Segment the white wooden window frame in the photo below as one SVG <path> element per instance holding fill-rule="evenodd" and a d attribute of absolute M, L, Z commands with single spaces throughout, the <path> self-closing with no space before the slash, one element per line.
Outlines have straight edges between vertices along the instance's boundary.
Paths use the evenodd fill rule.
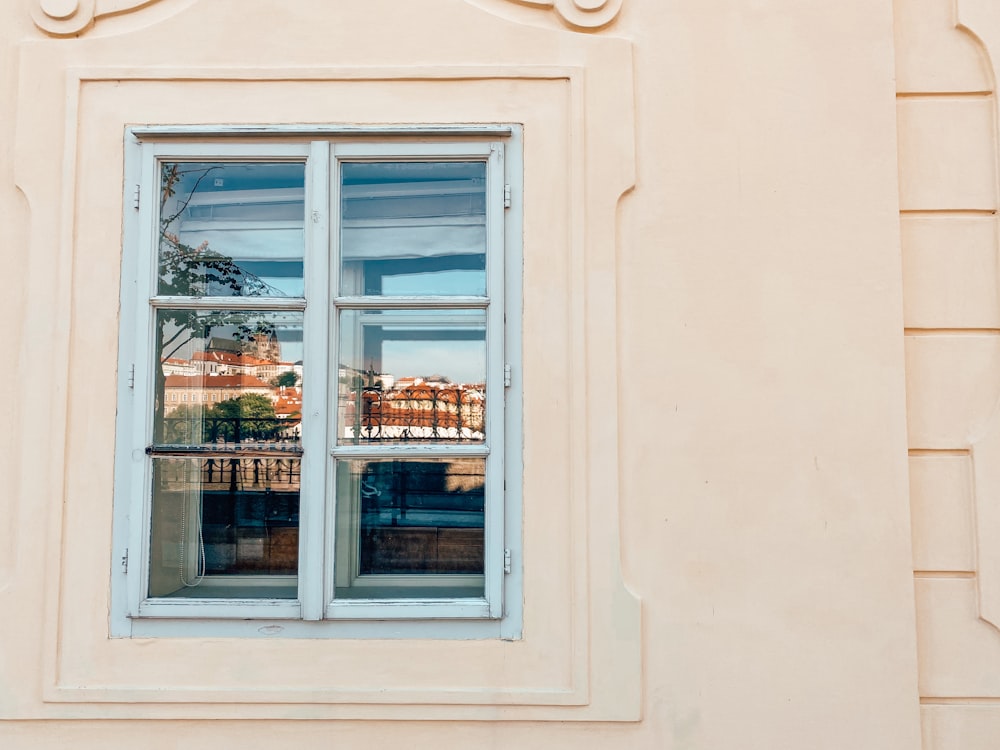
<path fill-rule="evenodd" d="M 519 200 L 521 183 L 520 128 L 514 125 L 456 126 L 310 128 L 130 128 L 126 133 L 125 206 L 119 371 L 131 376 L 119 379 L 115 485 L 115 510 L 111 629 L 112 636 L 271 635 L 278 630 L 286 637 L 376 637 L 515 638 L 520 636 L 522 569 L 520 563 L 520 378 L 515 376 L 520 352 L 521 209 Z M 303 383 L 298 599 L 184 598 L 148 598 L 152 460 L 144 454 L 152 438 L 153 324 L 157 308 L 301 311 L 304 321 L 303 360 L 308 371 Z M 339 552 L 335 544 L 334 469 L 337 458 L 451 457 L 472 455 L 484 458 L 487 466 L 483 598 L 337 599 L 333 593 Z M 336 446 L 338 312 L 345 309 L 426 309 L 440 313 L 472 307 L 485 311 L 487 344 L 486 439 L 482 446 Z M 483 297 L 339 297 L 339 165 L 346 161 L 400 161 L 484 161 L 487 166 L 487 295 Z M 303 298 L 249 297 L 158 297 L 156 293 L 159 163 L 173 161 L 299 161 L 305 164 L 305 289 Z"/>

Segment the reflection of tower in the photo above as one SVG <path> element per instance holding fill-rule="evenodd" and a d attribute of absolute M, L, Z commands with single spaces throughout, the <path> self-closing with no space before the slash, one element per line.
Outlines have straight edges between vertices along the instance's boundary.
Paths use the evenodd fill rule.
<path fill-rule="evenodd" d="M 243 351 L 239 341 L 223 338 L 211 337 L 206 348 L 206 352 L 226 352 L 234 354 L 239 354 Z"/>
<path fill-rule="evenodd" d="M 280 346 L 277 338 L 274 332 L 258 332 L 254 334 L 252 341 L 247 342 L 247 351 L 260 359 L 274 362 L 278 362 L 280 358 Z"/>

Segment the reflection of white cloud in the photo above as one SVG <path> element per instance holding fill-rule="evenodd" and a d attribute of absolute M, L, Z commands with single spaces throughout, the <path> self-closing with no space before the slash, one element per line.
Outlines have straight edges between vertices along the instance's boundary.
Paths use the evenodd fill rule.
<path fill-rule="evenodd" d="M 209 250 L 237 261 L 244 260 L 303 260 L 304 234 L 302 228 L 280 228 L 264 227 L 251 230 L 235 229 L 203 229 L 195 231 L 185 230 L 180 233 L 180 241 L 192 247 L 197 247 L 203 243 L 207 243 Z"/>
<path fill-rule="evenodd" d="M 460 341 L 440 342 L 418 341 L 384 341 L 382 347 L 382 371 L 394 375 L 397 380 L 402 377 L 442 375 L 457 383 L 478 383 L 486 381 L 486 349 L 484 341 Z"/>

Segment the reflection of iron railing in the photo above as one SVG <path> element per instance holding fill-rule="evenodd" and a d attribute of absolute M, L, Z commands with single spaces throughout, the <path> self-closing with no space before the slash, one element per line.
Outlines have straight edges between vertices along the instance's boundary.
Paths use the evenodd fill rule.
<path fill-rule="evenodd" d="M 210 457 L 202 459 L 201 472 L 202 485 L 227 484 L 234 488 L 265 487 L 275 492 L 283 487 L 298 490 L 300 474 L 300 458 L 270 458 L 255 456 L 242 458 L 230 457 Z"/>
<path fill-rule="evenodd" d="M 259 455 L 217 455 L 213 456 L 179 455 L 175 451 L 159 457 L 165 461 L 158 465 L 157 474 L 161 483 L 175 491 L 182 487 L 196 487 L 204 491 L 225 491 L 232 492 L 255 491 L 278 492 L 299 492 L 302 459 L 295 457 L 270 457 Z M 196 460 L 198 464 L 191 466 L 190 460 Z"/>
<path fill-rule="evenodd" d="M 386 390 L 378 386 L 365 387 L 355 393 L 348 405 L 346 422 L 351 433 L 348 437 L 364 442 L 449 441 L 480 441 L 484 440 L 485 400 L 482 390 L 457 387 L 433 387 L 425 385 L 391 390 Z"/>
<path fill-rule="evenodd" d="M 286 444 L 298 443 L 300 436 L 300 422 L 296 420 L 273 417 L 176 417 L 164 416 L 163 421 L 163 445 L 211 444 L 276 443 Z"/>

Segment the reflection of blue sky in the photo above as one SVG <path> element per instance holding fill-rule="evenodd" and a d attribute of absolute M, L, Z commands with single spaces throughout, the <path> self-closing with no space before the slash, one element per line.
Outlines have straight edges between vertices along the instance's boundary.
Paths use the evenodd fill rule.
<path fill-rule="evenodd" d="M 382 372 L 393 375 L 397 379 L 404 377 L 426 377 L 432 375 L 442 375 L 456 383 L 480 383 L 485 381 L 486 355 L 485 341 L 385 341 L 382 346 Z"/>
<path fill-rule="evenodd" d="M 484 339 L 451 339 L 397 340 L 389 338 L 381 342 L 381 372 L 392 375 L 396 378 L 441 375 L 456 383 L 479 383 L 485 381 L 486 348 Z M 248 318 L 242 328 L 252 330 L 260 326 L 271 326 L 279 346 L 279 360 L 287 362 L 295 362 L 303 360 L 303 335 L 301 312 L 278 313 L 272 312 Z M 241 330 L 236 324 L 213 325 L 206 334 L 201 326 L 177 337 L 164 354 L 176 358 L 190 360 L 195 352 L 206 351 L 212 338 L 227 341 L 237 341 Z M 167 323 L 164 329 L 164 340 L 171 340 L 179 330 L 175 324 Z M 358 369 L 365 369 L 373 363 L 349 363 Z"/>
<path fill-rule="evenodd" d="M 451 270 L 424 274 L 422 273 L 387 275 L 382 278 L 382 291 L 384 295 L 400 296 L 411 295 L 416 296 L 429 294 L 444 295 L 484 294 L 485 274 L 482 270 Z"/>
<path fill-rule="evenodd" d="M 303 360 L 302 339 L 302 328 L 293 329 L 284 328 L 277 330 L 276 335 L 279 342 L 280 350 L 280 360 L 288 362 L 297 362 Z"/>
<path fill-rule="evenodd" d="M 484 295 L 486 291 L 486 260 L 485 161 L 410 161 L 402 162 L 350 162 L 342 164 L 342 204 L 339 215 L 339 250 L 345 294 L 361 294 L 366 284 L 386 296 L 416 295 Z M 206 242 L 209 250 L 234 260 L 247 274 L 265 283 L 273 296 L 303 296 L 305 164 L 298 162 L 197 162 L 180 164 L 180 181 L 175 187 L 178 203 L 196 191 L 184 215 L 173 225 L 184 244 L 196 247 Z M 382 340 L 380 370 L 397 378 L 442 375 L 459 384 L 485 381 L 485 341 L 446 339 Z M 303 359 L 302 313 L 257 313 L 253 319 L 274 325 L 282 362 Z M 171 356 L 189 359 L 195 351 L 206 349 L 211 337 L 233 341 L 237 327 L 219 324 L 204 337 L 192 339 Z M 212 289 L 208 294 L 232 294 L 227 288 Z"/>

